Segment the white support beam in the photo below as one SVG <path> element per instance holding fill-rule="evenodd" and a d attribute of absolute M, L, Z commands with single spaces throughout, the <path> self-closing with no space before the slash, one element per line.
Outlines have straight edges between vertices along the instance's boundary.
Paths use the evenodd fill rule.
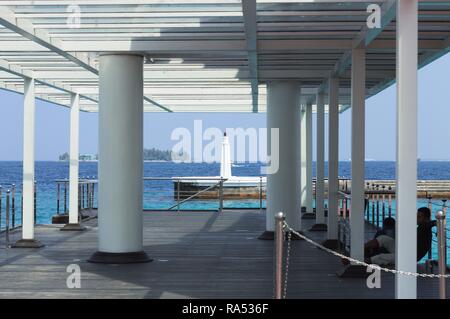
<path fill-rule="evenodd" d="M 28 78 L 25 79 L 24 104 L 23 151 L 23 227 L 22 231 L 23 235 L 23 239 L 34 239 L 34 203 L 35 161 L 35 95 L 34 91 L 35 83 L 34 79 Z"/>
<path fill-rule="evenodd" d="M 78 199 L 79 195 L 78 188 L 79 190 L 79 115 L 80 107 L 79 102 L 80 98 L 78 94 L 71 95 L 70 125 L 70 151 L 69 194 L 69 224 L 75 225 L 79 223 L 79 218 L 78 220 L 79 212 L 79 203 Z"/>
<path fill-rule="evenodd" d="M 35 80 L 31 78 L 24 78 L 24 112 L 23 135 L 23 173 L 22 196 L 23 200 L 22 209 L 22 238 L 13 245 L 13 247 L 24 248 L 36 248 L 43 247 L 41 243 L 35 239 L 35 234 L 34 230 L 35 220 L 34 199 L 35 193 L 35 91 Z"/>
<path fill-rule="evenodd" d="M 257 15 L 256 0 L 247 0 L 242 2 L 242 8 L 244 20 L 244 26 L 246 37 L 246 41 L 248 57 L 248 61 L 250 73 L 250 80 L 252 91 L 252 98 L 253 112 L 256 113 L 258 112 L 258 83 L 259 85 L 258 76 L 258 61 L 257 34 Z"/>
<path fill-rule="evenodd" d="M 417 76 L 418 54 L 418 0 L 399 0 L 397 10 L 397 131 L 396 196 L 397 206 L 395 262 L 396 269 L 409 272 L 417 272 L 417 222 L 416 218 L 417 186 Z M 417 299 L 417 279 L 413 276 L 406 276 L 396 274 L 396 289 L 395 294 L 397 299 Z"/>
<path fill-rule="evenodd" d="M 80 52 L 77 50 L 67 50 L 64 46 L 64 42 L 56 38 L 52 38 L 48 32 L 44 30 L 35 31 L 33 23 L 26 19 L 22 18 L 17 18 L 15 13 L 9 8 L 5 6 L 0 6 L 0 24 L 9 29 L 21 35 L 39 45 L 46 48 L 51 51 L 56 53 L 79 66 L 88 71 L 98 76 L 99 72 L 90 57 L 86 52 Z M 144 97 L 145 100 L 164 110 L 171 112 L 170 110 L 148 97 Z M 17 43 L 16 44 L 16 50 L 18 50 Z"/>
<path fill-rule="evenodd" d="M 361 47 L 359 46 L 363 45 L 368 47 L 384 29 L 387 26 L 394 20 L 396 11 L 396 0 L 389 0 L 384 2 L 381 6 L 381 28 L 374 28 L 370 29 L 365 25 L 359 34 L 354 38 L 353 43 L 353 48 Z M 344 53 L 334 67 L 333 71 L 333 75 L 338 77 L 343 75 L 345 71 L 350 65 L 352 56 L 350 50 Z"/>
<path fill-rule="evenodd" d="M 98 204 L 99 251 L 91 256 L 90 262 L 109 263 L 147 262 L 149 258 L 143 250 L 142 180 L 143 164 L 143 57 L 137 55 L 116 54 L 112 55 L 101 55 L 100 60 L 100 98 L 99 121 L 99 153 L 98 172 L 99 187 Z"/>
<path fill-rule="evenodd" d="M 366 78 L 365 67 L 365 48 L 356 48 L 352 50 L 351 89 L 351 125 L 352 129 L 351 134 L 351 194 L 350 223 L 351 231 L 350 254 L 352 258 L 359 260 L 364 260 L 364 233 L 365 181 L 365 94 L 366 87 L 365 84 Z"/>
<path fill-rule="evenodd" d="M 300 108 L 299 104 L 300 94 L 300 82 L 294 81 L 275 81 L 267 83 L 267 103 L 268 107 L 267 112 L 267 123 L 268 135 L 267 133 L 268 150 L 277 150 L 278 157 L 272 153 L 272 165 L 273 171 L 267 173 L 267 198 L 266 221 L 266 230 L 260 237 L 260 239 L 273 239 L 275 227 L 275 223 L 274 218 L 276 213 L 283 212 L 286 217 L 286 221 L 291 227 L 297 231 L 301 231 L 300 199 L 298 195 L 300 191 L 300 169 L 299 165 L 300 147 Z M 278 163 L 274 162 L 278 159 Z"/>
<path fill-rule="evenodd" d="M 50 80 L 43 77 L 41 78 L 36 76 L 35 72 L 28 70 L 24 70 L 16 65 L 12 65 L 7 61 L 3 59 L 0 59 L 0 70 L 7 72 L 11 74 L 25 79 L 30 78 L 34 78 L 35 82 L 41 84 L 68 94 L 77 94 L 77 92 L 72 86 L 59 81 Z M 86 95 L 82 94 L 81 96 L 86 99 L 91 100 L 96 103 L 98 103 L 98 101 Z"/>
<path fill-rule="evenodd" d="M 301 120 L 300 129 L 300 152 L 301 164 L 300 162 L 301 168 L 301 190 L 300 194 L 301 198 L 301 207 L 306 209 L 306 190 L 307 180 L 306 149 L 307 140 L 306 133 L 306 111 L 305 107 L 302 107 L 301 111 L 301 115 L 300 122 Z"/>
<path fill-rule="evenodd" d="M 316 98 L 317 110 L 317 122 L 316 131 L 317 131 L 316 166 L 316 227 L 322 227 L 320 225 L 325 225 L 324 202 L 324 152 L 325 134 L 324 111 L 324 93 L 318 93 Z"/>
<path fill-rule="evenodd" d="M 35 32 L 33 24 L 29 20 L 21 18 L 20 19 L 16 18 L 15 13 L 9 8 L 4 5 L 0 7 L 0 24 L 9 29 L 42 46 L 62 56 L 89 71 L 98 74 L 98 70 L 93 65 L 88 56 L 83 53 L 70 53 L 63 48 L 63 44 L 61 40 L 52 38 L 45 30 L 40 30 L 39 33 Z"/>
<path fill-rule="evenodd" d="M 313 141 L 312 134 L 312 103 L 308 102 L 306 106 L 306 114 L 305 112 L 306 117 L 305 122 L 306 126 L 305 130 L 306 140 L 306 148 L 305 152 L 306 166 L 306 200 L 305 205 L 306 209 L 306 213 L 313 213 L 313 188 L 312 165 L 312 139 Z"/>
<path fill-rule="evenodd" d="M 208 52 L 212 53 L 216 52 L 227 53 L 239 53 L 244 54 L 247 50 L 247 45 L 245 40 L 195 40 L 185 41 L 175 40 L 171 41 L 159 40 L 105 40 L 101 41 L 64 41 L 64 50 L 72 52 L 97 52 L 101 50 L 105 52 L 128 52 L 132 51 L 147 52 L 151 54 L 170 53 L 176 52 L 181 53 Z M 319 50 L 347 50 L 352 48 L 352 40 L 287 40 L 283 39 L 277 40 L 263 40 L 259 39 L 257 43 L 259 53 L 278 51 L 286 51 Z"/>
<path fill-rule="evenodd" d="M 339 97 L 338 93 L 339 89 L 339 79 L 334 77 L 329 79 L 329 116 L 328 145 L 329 149 L 328 154 L 328 216 L 327 225 L 328 223 L 327 235 L 327 239 L 330 247 L 337 247 L 338 233 L 338 215 L 339 211 L 338 198 L 338 175 L 339 153 Z"/>

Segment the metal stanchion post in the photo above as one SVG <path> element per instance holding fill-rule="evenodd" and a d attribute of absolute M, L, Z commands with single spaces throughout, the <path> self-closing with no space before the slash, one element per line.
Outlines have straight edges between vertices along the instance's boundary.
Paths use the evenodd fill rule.
<path fill-rule="evenodd" d="M 84 208 L 84 183 L 82 183 L 84 182 L 80 183 L 80 188 L 79 192 L 80 196 L 80 210 L 78 211 L 82 211 Z"/>
<path fill-rule="evenodd" d="M 381 220 L 383 224 L 385 217 L 385 211 L 386 213 L 385 206 L 385 185 L 383 185 L 382 188 L 382 193 L 383 191 L 382 198 L 382 216 Z"/>
<path fill-rule="evenodd" d="M 36 181 L 34 181 L 34 185 L 33 189 L 34 193 L 34 223 L 37 224 L 37 196 Z"/>
<path fill-rule="evenodd" d="M 388 197 L 388 217 L 392 217 L 392 194 L 389 194 Z M 390 192 L 392 189 L 392 188 L 390 185 L 388 189 Z"/>
<path fill-rule="evenodd" d="M 177 184 L 177 205 L 178 203 L 177 207 L 177 211 L 179 214 L 180 208 L 180 179 L 178 179 Z"/>
<path fill-rule="evenodd" d="M 10 238 L 9 240 L 10 216 L 10 190 L 7 190 L 6 194 L 5 221 L 5 242 L 6 248 L 9 248 Z"/>
<path fill-rule="evenodd" d="M 371 195 L 372 201 L 372 207 L 371 212 L 372 225 L 375 225 L 375 195 L 373 194 Z"/>
<path fill-rule="evenodd" d="M 259 191 L 259 209 L 261 213 L 262 207 L 262 193 L 263 195 L 262 188 L 262 176 L 260 176 Z"/>
<path fill-rule="evenodd" d="M 15 198 L 16 188 L 15 184 L 12 184 L 11 199 L 11 212 L 12 228 L 15 228 Z"/>
<path fill-rule="evenodd" d="M 60 213 L 60 184 L 61 183 L 57 182 L 57 215 L 61 214 Z"/>
<path fill-rule="evenodd" d="M 82 197 L 81 190 L 81 186 L 79 183 L 78 188 L 78 210 L 80 213 L 82 208 L 81 205 L 82 205 L 81 202 L 82 204 L 81 197 Z"/>
<path fill-rule="evenodd" d="M 219 193 L 219 213 L 222 213 L 223 209 L 223 179 L 220 180 Z"/>
<path fill-rule="evenodd" d="M 90 200 L 89 207 L 91 209 L 93 209 L 93 185 L 92 181 L 89 185 L 89 190 L 90 188 L 89 195 Z"/>
<path fill-rule="evenodd" d="M 283 249 L 284 233 L 283 228 L 285 217 L 283 213 L 279 212 L 275 217 L 275 272 L 274 276 L 275 276 L 274 282 L 276 287 L 274 287 L 275 291 L 274 295 L 275 299 L 282 299 L 282 279 L 283 273 L 282 269 L 283 261 Z"/>
<path fill-rule="evenodd" d="M 433 211 L 432 202 L 432 196 L 428 194 L 428 192 L 426 193 L 426 197 L 428 200 L 428 207 L 431 213 Z M 427 257 L 430 262 L 432 260 L 433 250 L 432 244 L 428 252 Z"/>
<path fill-rule="evenodd" d="M 446 299 L 446 279 L 444 276 L 446 273 L 447 264 L 446 259 L 446 218 L 446 214 L 444 211 L 440 211 L 436 214 L 437 224 L 438 250 L 438 257 L 439 273 L 441 276 L 439 279 L 439 295 L 440 299 Z"/>
<path fill-rule="evenodd" d="M 347 198 L 344 198 L 343 201 L 343 218 L 346 219 L 347 217 Z"/>
<path fill-rule="evenodd" d="M 2 186 L 0 186 L 0 230 L 1 228 L 1 223 L 2 207 Z"/>
<path fill-rule="evenodd" d="M 64 214 L 68 213 L 67 212 L 67 183 L 68 182 L 64 181 Z"/>
<path fill-rule="evenodd" d="M 377 192 L 376 199 L 376 226 L 378 229 L 379 225 L 380 211 L 379 203 L 380 205 L 379 201 L 380 197 L 378 193 Z M 376 185 L 377 191 L 379 190 L 379 185 Z"/>

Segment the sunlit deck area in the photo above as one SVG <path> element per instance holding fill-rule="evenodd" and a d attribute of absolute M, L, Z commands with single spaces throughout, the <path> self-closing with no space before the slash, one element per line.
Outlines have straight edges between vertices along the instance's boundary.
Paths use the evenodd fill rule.
<path fill-rule="evenodd" d="M 144 249 L 154 261 L 149 263 L 117 265 L 92 264 L 85 261 L 97 248 L 97 220 L 93 219 L 85 223 L 89 230 L 84 232 L 62 232 L 58 230 L 59 226 L 37 226 L 36 234 L 46 246 L 38 250 L 24 249 L 5 249 L 2 235 L 0 254 L 0 298 L 217 298 L 273 298 L 273 241 L 257 240 L 265 224 L 265 214 L 258 211 L 226 211 L 220 214 L 216 212 L 183 212 L 179 214 L 166 212 L 144 212 Z M 293 241 L 286 298 L 394 298 L 394 276 L 382 273 L 381 289 L 368 289 L 364 278 L 339 278 L 335 273 L 342 268 L 340 260 L 312 246 L 304 241 Z M 418 298 L 438 298 L 438 279 L 418 279 Z M 70 264 L 78 264 L 81 269 L 81 289 L 68 289 L 65 282 L 70 274 L 65 269 Z M 318 240 L 326 238 L 322 232 L 304 232 L 310 237 Z M 314 220 L 304 220 L 305 230 L 312 224 Z M 13 232 L 13 238 L 20 238 L 20 232 Z M 371 236 L 372 228 L 367 228 L 366 236 Z"/>

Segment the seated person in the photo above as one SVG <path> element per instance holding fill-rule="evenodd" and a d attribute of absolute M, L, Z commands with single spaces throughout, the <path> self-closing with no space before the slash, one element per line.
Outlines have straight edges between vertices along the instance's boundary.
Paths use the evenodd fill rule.
<path fill-rule="evenodd" d="M 395 238 L 395 219 L 391 217 L 388 217 L 383 220 L 383 224 L 381 229 L 377 231 L 374 237 L 374 239 L 382 235 L 386 235 L 390 237 Z"/>
<path fill-rule="evenodd" d="M 374 237 L 374 240 L 379 237 L 383 235 L 387 236 L 391 238 L 395 239 L 395 219 L 391 217 L 388 217 L 383 220 L 383 224 L 381 229 L 377 231 Z M 385 248 L 381 247 L 375 247 L 375 245 L 367 245 L 366 243 L 365 248 L 365 256 L 374 256 L 383 253 L 389 253 Z"/>
<path fill-rule="evenodd" d="M 381 265 L 395 264 L 395 238 L 390 236 L 387 234 L 381 234 L 381 235 L 366 243 L 365 248 L 366 256 L 365 261 L 369 263 Z M 436 225 L 436 221 L 431 221 L 431 211 L 426 207 L 420 207 L 417 212 L 417 261 L 420 261 L 427 253 L 430 250 L 432 242 L 432 228 Z M 373 252 L 381 252 L 379 254 L 372 255 Z M 384 252 L 379 251 L 383 248 Z"/>

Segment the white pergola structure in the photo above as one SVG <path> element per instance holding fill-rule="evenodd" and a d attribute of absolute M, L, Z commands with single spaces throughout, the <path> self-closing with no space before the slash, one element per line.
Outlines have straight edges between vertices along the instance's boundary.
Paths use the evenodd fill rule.
<path fill-rule="evenodd" d="M 363 259 L 364 104 L 365 99 L 376 94 L 396 81 L 398 86 L 397 151 L 397 268 L 406 271 L 416 271 L 415 231 L 417 116 L 417 70 L 447 52 L 450 46 L 450 1 L 386 0 L 382 1 L 276 0 L 78 0 L 50 0 L 0 0 L 0 88 L 24 93 L 24 206 L 23 239 L 17 246 L 40 246 L 34 237 L 32 206 L 32 183 L 34 179 L 34 102 L 36 98 L 71 108 L 71 150 L 70 225 L 77 229 L 78 127 L 78 112 L 100 112 L 99 155 L 99 254 L 93 256 L 92 261 L 149 260 L 142 250 L 141 180 L 142 174 L 142 112 L 268 112 L 268 128 L 280 126 L 280 170 L 268 179 L 267 231 L 273 231 L 273 214 L 284 209 L 288 222 L 295 228 L 301 229 L 300 204 L 312 211 L 311 173 L 311 111 L 319 110 L 318 127 L 324 128 L 323 113 L 329 112 L 329 194 L 328 219 L 324 217 L 322 183 L 324 138 L 322 130 L 318 135 L 318 164 L 317 224 L 327 223 L 327 236 L 330 244 L 337 240 L 338 114 L 352 107 L 352 153 L 351 256 Z M 400 298 L 416 298 L 416 279 L 398 275 L 396 296 Z M 370 29 L 366 23 L 370 3 L 381 7 L 381 27 Z M 300 192 L 304 194 L 302 203 L 297 199 Z"/>

